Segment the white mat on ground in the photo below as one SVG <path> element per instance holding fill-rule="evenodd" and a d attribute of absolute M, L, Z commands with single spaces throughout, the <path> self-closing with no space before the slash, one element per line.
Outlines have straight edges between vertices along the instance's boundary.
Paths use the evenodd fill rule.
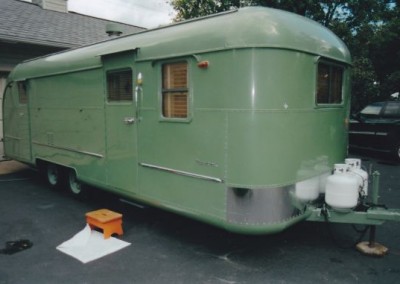
<path fill-rule="evenodd" d="M 58 250 L 73 257 L 77 259 L 83 263 L 86 263 L 102 257 L 112 253 L 130 245 L 130 243 L 111 237 L 105 240 L 102 233 L 93 230 L 92 231 L 88 224 L 84 229 L 67 241 L 61 244 L 57 248 Z"/>

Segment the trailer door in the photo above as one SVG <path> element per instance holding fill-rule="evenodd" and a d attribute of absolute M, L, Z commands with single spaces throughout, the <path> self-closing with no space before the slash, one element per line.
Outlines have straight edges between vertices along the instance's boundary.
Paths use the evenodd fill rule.
<path fill-rule="evenodd" d="M 13 82 L 7 85 L 4 94 L 3 119 L 4 127 L 4 144 L 5 156 L 21 161 L 31 163 L 31 152 L 30 129 L 29 104 L 29 82 L 25 80 L 23 81 Z"/>
<path fill-rule="evenodd" d="M 137 130 L 136 107 L 134 97 L 134 71 L 133 64 L 135 55 L 134 51 L 129 51 L 105 55 L 102 56 L 106 98 L 105 103 L 106 131 L 106 136 L 107 182 L 111 188 L 124 192 L 137 192 Z"/>

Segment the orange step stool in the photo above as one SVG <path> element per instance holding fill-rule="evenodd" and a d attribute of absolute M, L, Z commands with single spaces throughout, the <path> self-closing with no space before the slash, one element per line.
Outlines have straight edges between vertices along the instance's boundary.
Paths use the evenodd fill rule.
<path fill-rule="evenodd" d="M 119 235 L 123 235 L 122 224 L 122 214 L 106 209 L 98 209 L 100 210 L 93 211 L 86 213 L 86 221 L 89 225 L 91 229 L 98 228 L 103 230 L 104 239 L 108 239 L 111 235 L 115 233 Z"/>

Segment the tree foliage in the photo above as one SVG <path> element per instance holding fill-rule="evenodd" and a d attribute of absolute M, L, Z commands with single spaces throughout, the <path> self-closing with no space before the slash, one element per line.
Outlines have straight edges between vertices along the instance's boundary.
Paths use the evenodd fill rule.
<path fill-rule="evenodd" d="M 177 12 L 176 21 L 198 17 L 246 6 L 263 6 L 285 10 L 299 14 L 314 20 L 329 28 L 335 33 L 347 44 L 353 57 L 352 102 L 352 110 L 356 111 L 372 101 L 388 99 L 391 93 L 398 92 L 400 88 L 400 0 L 325 0 L 321 1 L 307 0 L 300 1 L 296 0 L 171 0 L 170 2 Z"/>

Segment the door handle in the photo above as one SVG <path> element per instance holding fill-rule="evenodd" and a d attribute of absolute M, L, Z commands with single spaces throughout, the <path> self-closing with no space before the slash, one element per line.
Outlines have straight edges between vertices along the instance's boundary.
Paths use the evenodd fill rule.
<path fill-rule="evenodd" d="M 125 124 L 130 125 L 128 124 L 133 124 L 135 122 L 135 118 L 133 117 L 125 117 L 123 121 Z"/>

